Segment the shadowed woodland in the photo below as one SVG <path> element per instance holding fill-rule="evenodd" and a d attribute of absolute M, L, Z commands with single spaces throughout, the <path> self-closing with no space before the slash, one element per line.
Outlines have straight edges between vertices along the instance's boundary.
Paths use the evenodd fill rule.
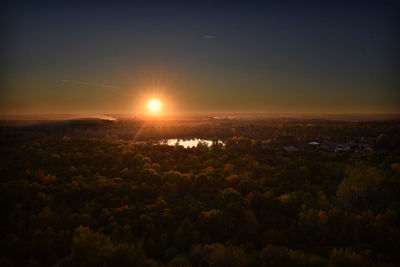
<path fill-rule="evenodd" d="M 24 126 L 3 125 L 1 129 L 0 167 L 1 175 L 1 240 L 0 265 L 5 266 L 348 266 L 395 266 L 399 264 L 400 231 L 399 227 L 400 165 L 400 131 L 398 122 L 360 122 L 306 121 L 200 123 L 189 125 L 169 124 L 173 126 L 147 125 L 139 137 L 134 122 L 101 122 L 93 124 L 67 123 L 52 127 L 48 125 Z M 372 147 L 368 153 L 353 151 L 338 153 L 317 148 L 287 152 L 281 147 L 290 145 L 300 147 L 310 141 L 344 143 L 354 146 L 362 142 Z M 184 138 L 198 137 L 223 140 L 224 144 L 215 142 L 210 148 L 201 143 L 192 148 L 157 144 L 154 139 L 172 137 Z M 104 136 L 97 135 L 103 130 Z"/>

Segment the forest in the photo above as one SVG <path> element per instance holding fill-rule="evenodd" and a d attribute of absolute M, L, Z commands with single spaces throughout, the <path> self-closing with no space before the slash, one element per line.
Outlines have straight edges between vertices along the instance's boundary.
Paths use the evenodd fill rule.
<path fill-rule="evenodd" d="M 216 266 L 400 266 L 400 121 L 277 120 L 222 120 L 193 118 L 185 121 L 144 122 L 139 120 L 76 120 L 64 122 L 50 122 L 27 125 L 5 122 L 0 125 L 0 193 L 1 199 L 0 266 L 9 266 Z M 214 141 L 210 147 L 201 142 L 195 147 L 187 148 L 177 145 L 171 146 L 157 142 L 163 138 L 205 138 Z M 345 146 L 350 149 L 339 152 L 335 148 Z M 289 146 L 296 149 L 282 149 Z"/>

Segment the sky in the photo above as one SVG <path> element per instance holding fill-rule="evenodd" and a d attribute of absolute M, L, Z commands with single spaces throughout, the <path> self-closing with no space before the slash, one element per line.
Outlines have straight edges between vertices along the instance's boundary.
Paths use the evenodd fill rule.
<path fill-rule="evenodd" d="M 139 2 L 129 3 L 125 1 L 72 2 L 12 1 L 2 7 L 0 20 L 2 33 L 1 53 L 0 114 L 21 114 L 118 113 L 131 114 L 144 112 L 146 100 L 157 97 L 163 102 L 165 113 L 257 112 L 290 113 L 296 112 L 327 113 L 400 113 L 399 62 L 399 7 L 396 1 L 277 1 L 261 4 L 249 1 L 239 2 Z"/>

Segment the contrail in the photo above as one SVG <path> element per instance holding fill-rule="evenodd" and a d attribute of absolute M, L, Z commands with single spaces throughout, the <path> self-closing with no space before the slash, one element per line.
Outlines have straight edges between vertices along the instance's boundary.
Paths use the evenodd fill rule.
<path fill-rule="evenodd" d="M 71 80 L 61 80 L 61 82 L 68 83 L 78 84 L 82 85 L 95 86 L 107 88 L 121 89 L 125 89 L 124 88 L 108 85 L 93 83 L 81 81 Z"/>
<path fill-rule="evenodd" d="M 126 96 L 126 94 L 130 94 L 129 95 L 134 97 L 135 96 L 131 90 L 127 88 L 114 86 L 110 85 L 102 84 L 87 82 L 83 81 L 73 80 L 64 79 L 64 80 L 59 81 L 63 83 L 77 84 L 82 85 L 99 87 L 111 89 L 119 89 L 117 90 L 113 90 L 113 94 L 114 93 Z"/>
<path fill-rule="evenodd" d="M 206 35 L 201 35 L 201 38 L 211 39 L 215 38 L 215 36 L 211 34 L 204 34 Z"/>

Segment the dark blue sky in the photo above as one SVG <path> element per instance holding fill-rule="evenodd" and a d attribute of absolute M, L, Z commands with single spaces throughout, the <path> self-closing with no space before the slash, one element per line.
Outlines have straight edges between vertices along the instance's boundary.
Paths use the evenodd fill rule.
<path fill-rule="evenodd" d="M 169 112 L 400 112 L 399 74 L 399 9 L 394 1 L 366 2 L 335 2 L 320 4 L 316 2 L 259 4 L 250 2 L 220 3 L 147 3 L 131 4 L 116 1 L 80 4 L 71 2 L 43 3 L 26 3 L 17 1 L 4 6 L 2 20 L 4 69 L 0 104 L 2 113 L 77 113 L 82 112 L 121 113 L 142 112 L 143 100 L 154 95 L 163 99 Z"/>

